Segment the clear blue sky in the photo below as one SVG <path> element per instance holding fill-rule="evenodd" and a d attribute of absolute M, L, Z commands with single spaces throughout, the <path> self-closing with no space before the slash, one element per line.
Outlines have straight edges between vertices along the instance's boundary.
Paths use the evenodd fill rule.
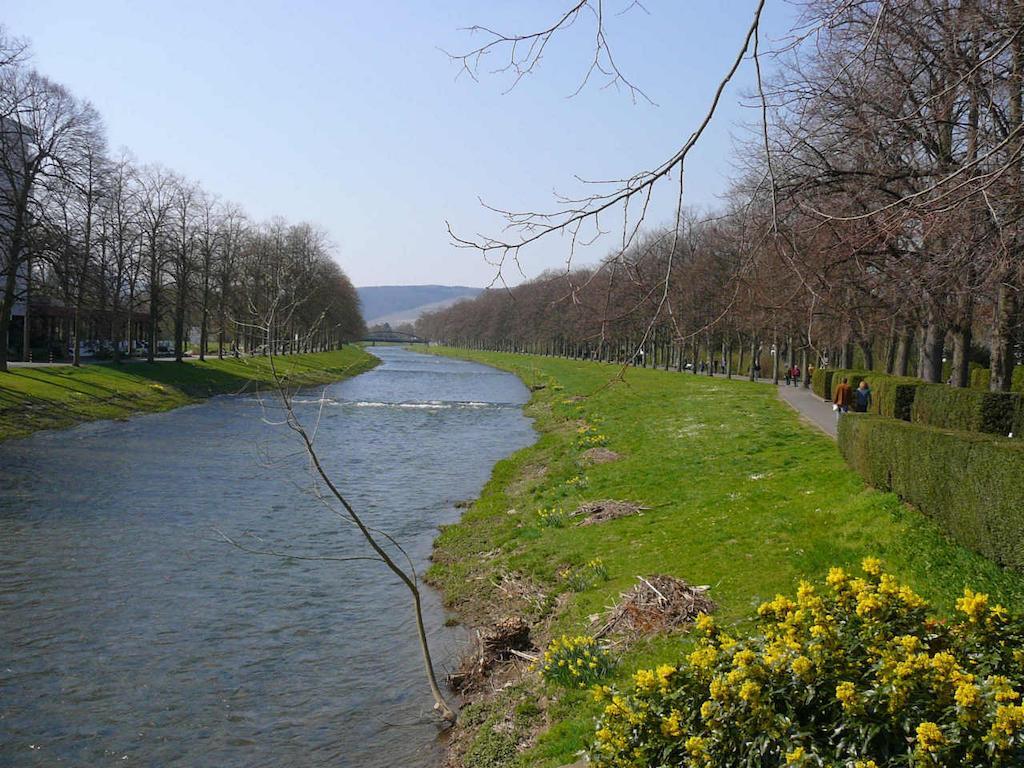
<path fill-rule="evenodd" d="M 1 19 L 13 34 L 31 40 L 35 66 L 96 105 L 105 119 L 112 148 L 127 147 L 142 162 L 159 162 L 201 183 L 207 190 L 239 203 L 257 220 L 275 215 L 318 223 L 330 233 L 340 263 L 357 285 L 431 283 L 485 285 L 494 274 L 477 253 L 450 247 L 445 218 L 459 231 L 497 233 L 501 223 L 479 206 L 478 197 L 502 208 L 547 210 L 554 192 L 579 192 L 572 178 L 618 178 L 665 159 L 691 134 L 748 26 L 756 0 L 647 1 L 647 10 L 609 17 L 608 32 L 619 65 L 659 105 L 632 104 L 626 93 L 592 87 L 570 99 L 591 53 L 586 24 L 554 42 L 539 71 L 506 95 L 506 77 L 456 78 L 458 70 L 441 50 L 464 51 L 479 41 L 459 29 L 477 23 L 512 32 L 533 30 L 569 2 L 530 0 L 484 3 L 461 0 L 377 1 L 329 0 L 24 0 L 6 3 Z M 727 186 L 736 126 L 756 117 L 739 106 L 739 95 L 753 83 L 750 65 L 727 94 L 717 121 L 688 166 L 687 193 L 690 203 L 711 207 Z M 522 254 L 528 276 L 564 263 L 566 243 L 554 240 Z M 768 0 L 764 32 L 776 39 L 788 30 L 794 11 L 784 0 Z M 650 216 L 653 223 L 668 221 L 673 191 L 667 188 Z M 593 263 L 612 245 L 604 241 L 580 256 Z M 605 1 L 611 12 L 630 4 Z"/>

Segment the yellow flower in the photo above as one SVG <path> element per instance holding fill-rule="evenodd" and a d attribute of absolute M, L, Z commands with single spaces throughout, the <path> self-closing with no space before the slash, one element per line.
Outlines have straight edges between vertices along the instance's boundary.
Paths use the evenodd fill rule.
<path fill-rule="evenodd" d="M 702 613 L 697 616 L 695 622 L 695 626 L 698 631 L 707 636 L 710 636 L 715 631 L 715 623 L 713 618 L 708 614 Z"/>
<path fill-rule="evenodd" d="M 1020 732 L 1024 724 L 1024 706 L 1010 705 L 998 705 L 996 711 L 995 718 L 987 737 L 996 743 L 997 748 L 1004 750 L 1010 746 L 1011 739 Z"/>
<path fill-rule="evenodd" d="M 971 708 L 978 704 L 980 700 L 980 695 L 977 686 L 969 682 L 962 682 L 957 687 L 954 698 L 958 706 L 965 708 Z"/>
<path fill-rule="evenodd" d="M 710 697 L 715 700 L 721 701 L 725 699 L 727 695 L 727 691 L 725 685 L 721 679 L 722 678 L 716 678 L 711 681 L 709 688 Z"/>
<path fill-rule="evenodd" d="M 882 564 L 878 558 L 874 557 L 867 557 L 862 560 L 861 566 L 863 571 L 869 575 L 878 577 L 881 574 Z"/>
<path fill-rule="evenodd" d="M 758 683 L 751 681 L 747 681 L 742 684 L 739 693 L 740 698 L 748 703 L 756 701 L 759 697 L 762 689 Z"/>
<path fill-rule="evenodd" d="M 701 758 L 707 754 L 706 742 L 701 736 L 690 736 L 685 743 L 685 749 L 690 756 L 696 758 Z"/>
<path fill-rule="evenodd" d="M 994 698 L 997 703 L 1004 703 L 1019 700 L 1020 694 L 1013 689 L 1009 679 L 1004 676 L 997 675 L 986 678 L 986 683 L 994 690 Z"/>
<path fill-rule="evenodd" d="M 857 702 L 857 696 L 855 687 L 853 683 L 848 681 L 844 681 L 836 686 L 835 694 L 836 698 L 841 704 L 844 710 L 848 710 L 854 707 Z"/>
<path fill-rule="evenodd" d="M 977 622 L 983 617 L 988 607 L 988 595 L 974 592 L 969 588 L 965 588 L 963 597 L 957 600 L 956 608 L 964 613 L 972 623 Z"/>
<path fill-rule="evenodd" d="M 945 738 L 939 726 L 933 722 L 925 721 L 920 724 L 916 729 L 917 743 L 917 749 L 928 753 L 936 752 L 945 743 Z"/>
<path fill-rule="evenodd" d="M 736 653 L 733 658 L 733 662 L 736 667 L 747 667 L 752 665 L 756 660 L 756 654 L 747 648 Z"/>
<path fill-rule="evenodd" d="M 858 593 L 856 612 L 860 617 L 867 617 L 883 608 L 883 603 L 875 592 L 865 589 Z"/>
<path fill-rule="evenodd" d="M 655 670 L 658 680 L 659 687 L 663 693 L 668 691 L 670 684 L 670 677 L 677 672 L 677 667 L 667 664 L 661 664 Z"/>
<path fill-rule="evenodd" d="M 682 735 L 681 713 L 677 710 L 673 709 L 669 717 L 662 720 L 660 727 L 662 735 L 669 737 L 677 737 Z"/>
<path fill-rule="evenodd" d="M 698 648 L 691 652 L 688 658 L 690 665 L 699 670 L 708 670 L 713 667 L 717 659 L 718 653 L 714 647 L 706 646 Z"/>
<path fill-rule="evenodd" d="M 836 567 L 830 569 L 826 579 L 826 583 L 837 590 L 842 587 L 845 586 L 848 580 L 848 575 L 844 569 Z"/>
<path fill-rule="evenodd" d="M 635 686 L 638 692 L 645 693 L 653 692 L 658 686 L 657 678 L 653 670 L 646 669 L 641 669 L 636 672 L 633 677 Z"/>
<path fill-rule="evenodd" d="M 793 660 L 791 667 L 793 672 L 797 677 L 805 679 L 809 678 L 813 671 L 813 664 L 810 659 L 802 655 Z"/>
<path fill-rule="evenodd" d="M 802 747 L 796 747 L 794 750 L 786 753 L 785 758 L 787 766 L 799 766 L 804 763 L 806 755 L 805 749 Z"/>

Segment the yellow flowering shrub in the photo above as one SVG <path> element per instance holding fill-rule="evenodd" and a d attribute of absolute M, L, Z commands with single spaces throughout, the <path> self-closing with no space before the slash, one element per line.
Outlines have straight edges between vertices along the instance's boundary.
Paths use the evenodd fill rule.
<path fill-rule="evenodd" d="M 608 675 L 611 668 L 611 661 L 607 653 L 593 637 L 587 636 L 572 637 L 564 635 L 551 642 L 545 651 L 539 665 L 540 673 L 545 680 L 569 687 L 587 688 Z"/>
<path fill-rule="evenodd" d="M 867 558 L 859 576 L 834 567 L 823 585 L 800 584 L 795 597 L 780 595 L 759 607 L 757 628 L 747 637 L 731 637 L 706 615 L 697 620 L 698 643 L 678 665 L 636 672 L 631 688 L 622 692 L 603 687 L 594 694 L 608 702 L 599 718 L 591 752 L 592 763 L 602 768 L 637 768 L 665 766 L 804 766 L 808 768 L 855 768 L 1024 766 L 1024 620 L 968 588 L 948 621 L 929 618 L 927 602 L 883 570 L 880 560 Z"/>

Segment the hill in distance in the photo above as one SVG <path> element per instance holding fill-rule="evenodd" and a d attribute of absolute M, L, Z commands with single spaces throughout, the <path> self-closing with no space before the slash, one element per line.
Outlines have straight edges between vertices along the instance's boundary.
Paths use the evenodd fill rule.
<path fill-rule="evenodd" d="M 370 286 L 356 288 L 361 301 L 363 316 L 368 326 L 388 323 L 393 326 L 405 323 L 413 323 L 422 313 L 442 308 L 450 305 L 461 299 L 476 297 L 483 289 L 463 286 L 419 285 L 397 286 Z"/>

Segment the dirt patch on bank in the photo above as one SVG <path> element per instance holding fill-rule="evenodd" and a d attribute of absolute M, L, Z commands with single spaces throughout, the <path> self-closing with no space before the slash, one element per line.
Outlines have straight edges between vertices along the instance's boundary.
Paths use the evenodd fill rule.
<path fill-rule="evenodd" d="M 580 462 L 585 466 L 599 465 L 614 462 L 622 458 L 621 454 L 604 447 L 595 447 L 584 452 L 581 456 Z"/>

